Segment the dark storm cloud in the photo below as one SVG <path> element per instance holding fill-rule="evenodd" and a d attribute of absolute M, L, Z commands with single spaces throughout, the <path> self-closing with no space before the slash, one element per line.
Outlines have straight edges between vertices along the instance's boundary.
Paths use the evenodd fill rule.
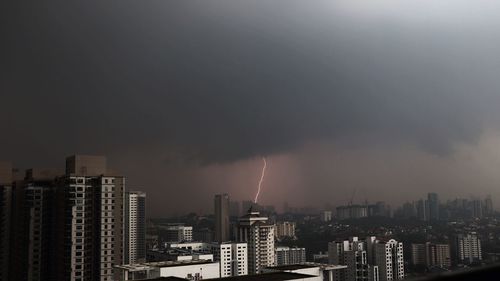
<path fill-rule="evenodd" d="M 432 153 L 447 154 L 456 142 L 473 141 L 494 117 L 498 103 L 499 41 L 497 34 L 500 20 L 480 8 L 468 17 L 466 1 L 436 1 L 451 9 L 436 10 L 425 16 L 427 1 L 407 7 L 392 1 L 380 1 L 381 7 L 374 7 L 372 1 L 339 1 L 231 1 L 61 1 L 7 4 L 13 7 L 2 7 L 2 42 L 0 127 L 13 138 L 0 137 L 1 154 L 14 159 L 23 151 L 40 156 L 77 151 L 108 153 L 114 149 L 134 149 L 145 146 L 164 147 L 161 154 L 179 156 L 204 163 L 227 161 L 290 150 L 308 140 L 374 134 L 388 142 L 411 142 Z M 369 7 L 361 13 L 356 13 L 363 2 Z M 409 19 L 403 18 L 412 11 L 416 12 Z M 389 10 L 386 5 L 396 5 Z"/>

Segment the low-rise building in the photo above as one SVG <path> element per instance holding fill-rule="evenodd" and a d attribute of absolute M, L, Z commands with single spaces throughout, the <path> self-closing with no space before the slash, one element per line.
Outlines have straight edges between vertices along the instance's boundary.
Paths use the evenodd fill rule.
<path fill-rule="evenodd" d="M 208 260 L 202 260 L 198 261 L 176 261 L 156 262 L 125 265 L 116 266 L 115 269 L 118 271 L 120 280 L 126 281 L 133 280 L 144 280 L 162 277 L 172 277 L 183 278 L 189 280 L 197 280 L 218 278 L 220 277 L 219 270 L 219 262 L 215 262 Z"/>

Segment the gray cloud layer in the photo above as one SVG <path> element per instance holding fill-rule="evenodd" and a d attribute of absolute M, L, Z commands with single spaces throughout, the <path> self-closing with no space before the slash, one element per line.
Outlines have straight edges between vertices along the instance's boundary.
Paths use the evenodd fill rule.
<path fill-rule="evenodd" d="M 356 136 L 373 135 L 387 143 L 412 143 L 427 151 L 438 154 L 449 154 L 455 142 L 475 141 L 485 127 L 498 120 L 500 57 L 499 18 L 491 11 L 500 9 L 500 4 L 483 1 L 415 1 L 411 4 L 394 1 L 185 1 L 64 1 L 6 4 L 1 10 L 3 40 L 0 65 L 1 129 L 12 137 L 0 137 L 1 156 L 26 162 L 33 158 L 82 151 L 106 153 L 146 146 L 163 147 L 159 153 L 204 163 L 227 162 L 259 155 L 290 151 L 308 140 L 348 138 L 352 136 L 361 146 L 365 141 Z"/>

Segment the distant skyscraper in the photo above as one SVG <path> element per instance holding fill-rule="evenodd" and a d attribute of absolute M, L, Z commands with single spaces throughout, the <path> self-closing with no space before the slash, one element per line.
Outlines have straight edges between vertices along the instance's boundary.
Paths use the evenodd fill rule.
<path fill-rule="evenodd" d="M 129 264 L 145 262 L 146 260 L 146 218 L 145 214 L 146 204 L 146 193 L 139 191 L 126 192 L 125 199 L 125 210 L 124 214 L 125 224 L 124 239 L 125 237 L 124 250 L 124 264 Z"/>
<path fill-rule="evenodd" d="M 471 204 L 472 217 L 477 218 L 482 218 L 483 216 L 483 203 L 481 199 L 475 198 L 476 199 L 472 199 Z"/>
<path fill-rule="evenodd" d="M 230 202 L 228 194 L 219 194 L 215 196 L 214 202 L 215 224 L 215 237 L 216 241 L 220 243 L 225 242 L 230 240 L 230 234 L 229 230 L 230 230 L 229 212 Z"/>
<path fill-rule="evenodd" d="M 402 218 L 406 219 L 415 218 L 417 217 L 416 206 L 414 202 L 405 202 L 402 206 L 402 207 L 397 210 L 395 214 L 396 217 Z"/>
<path fill-rule="evenodd" d="M 419 220 L 426 221 L 429 219 L 428 216 L 428 201 L 426 200 L 422 200 L 422 199 L 417 202 L 416 211 L 417 213 L 417 217 Z"/>
<path fill-rule="evenodd" d="M 58 242 L 55 249 L 58 256 L 54 262 L 58 268 L 58 273 L 54 280 L 71 280 L 108 281 L 114 279 L 114 265 L 122 264 L 123 250 L 123 215 L 124 189 L 125 181 L 124 177 L 108 173 L 106 165 L 106 158 L 99 156 L 89 156 L 75 155 L 66 159 L 66 175 L 57 179 L 57 216 L 58 228 L 56 240 Z"/>
<path fill-rule="evenodd" d="M 250 209 L 247 214 L 240 219 L 238 224 L 236 233 L 237 241 L 242 242 L 246 242 L 248 245 L 248 274 L 255 274 L 260 272 L 265 267 L 273 266 L 275 261 L 274 254 L 275 249 L 274 246 L 274 225 L 269 223 L 267 217 L 261 217 L 259 212 L 254 212 Z"/>
<path fill-rule="evenodd" d="M 0 280 L 9 280 L 9 265 L 10 241 L 12 200 L 12 164 L 7 162 L 0 162 Z"/>
<path fill-rule="evenodd" d="M 484 214 L 487 215 L 492 215 L 494 211 L 493 208 L 493 204 L 491 195 L 488 195 L 485 200 L 484 207 Z"/>
<path fill-rule="evenodd" d="M 440 207 L 438 195 L 435 193 L 428 193 L 428 199 L 427 197 L 428 205 L 428 211 L 429 217 L 428 215 L 428 220 L 432 221 L 436 221 L 440 219 L 439 213 L 439 209 Z"/>

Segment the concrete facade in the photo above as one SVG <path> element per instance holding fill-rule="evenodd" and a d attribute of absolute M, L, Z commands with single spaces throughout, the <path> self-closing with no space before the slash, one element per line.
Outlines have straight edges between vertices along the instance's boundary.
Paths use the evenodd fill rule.
<path fill-rule="evenodd" d="M 125 224 L 124 237 L 125 241 L 124 246 L 124 264 L 130 264 L 144 262 L 146 261 L 146 239 L 145 241 L 146 233 L 146 195 L 144 192 L 136 191 L 125 192 L 125 209 L 124 216 Z"/>

